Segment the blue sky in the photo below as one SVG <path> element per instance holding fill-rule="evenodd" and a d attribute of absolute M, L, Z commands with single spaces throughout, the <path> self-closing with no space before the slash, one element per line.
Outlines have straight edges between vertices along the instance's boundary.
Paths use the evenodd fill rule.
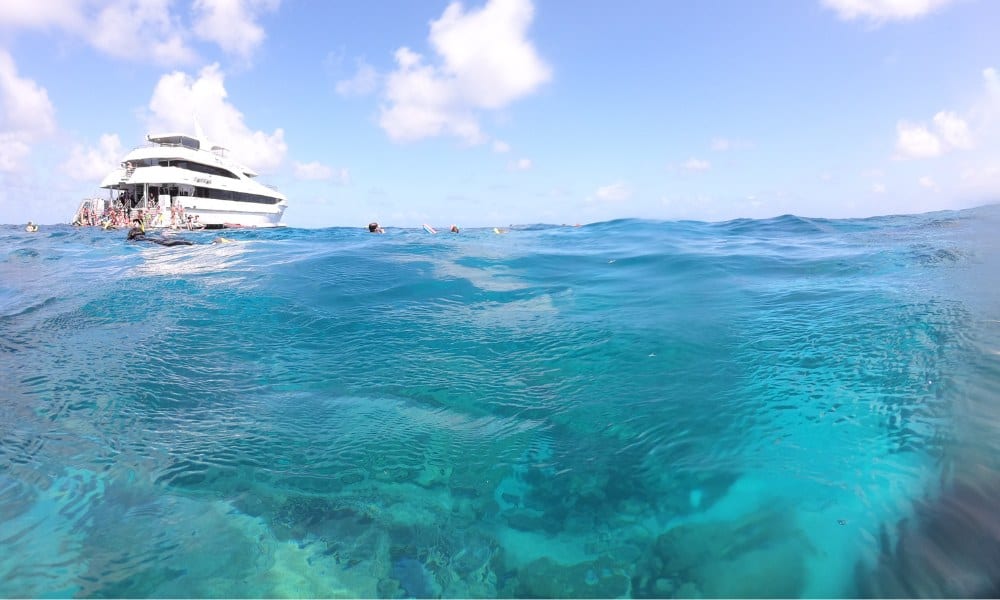
<path fill-rule="evenodd" d="M 38 0 L 0 4 L 0 223 L 68 222 L 81 198 L 104 194 L 97 184 L 148 132 L 193 131 L 196 118 L 211 141 L 225 146 L 290 198 L 284 222 L 297 227 L 362 226 L 374 219 L 390 226 L 585 223 L 621 218 L 722 220 L 794 214 L 813 217 L 854 217 L 960 208 L 998 202 L 1000 190 L 1000 1 L 974 0 L 574 1 L 530 0 L 329 2 L 318 0 Z"/>

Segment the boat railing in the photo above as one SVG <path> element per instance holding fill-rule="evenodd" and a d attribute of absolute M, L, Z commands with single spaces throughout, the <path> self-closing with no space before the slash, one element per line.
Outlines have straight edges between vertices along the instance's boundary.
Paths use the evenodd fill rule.
<path fill-rule="evenodd" d="M 134 147 L 133 146 L 133 150 L 156 147 L 181 147 L 186 148 L 192 150 L 200 150 L 197 148 L 192 148 L 189 146 L 182 143 L 170 142 L 161 142 L 147 141 L 147 142 Z"/>

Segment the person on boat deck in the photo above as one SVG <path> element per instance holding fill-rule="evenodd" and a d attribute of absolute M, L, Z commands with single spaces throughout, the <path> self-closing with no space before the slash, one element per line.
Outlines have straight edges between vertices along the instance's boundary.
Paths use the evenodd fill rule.
<path fill-rule="evenodd" d="M 384 233 L 384 230 L 377 222 L 373 222 L 368 225 L 368 229 L 370 233 L 376 233 L 380 234 Z"/>

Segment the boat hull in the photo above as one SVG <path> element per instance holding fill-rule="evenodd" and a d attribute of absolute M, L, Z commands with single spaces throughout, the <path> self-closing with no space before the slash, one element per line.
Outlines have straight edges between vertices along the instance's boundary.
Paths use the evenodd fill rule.
<path fill-rule="evenodd" d="M 236 227 L 259 228 L 283 227 L 282 217 L 286 206 L 282 204 L 268 205 L 256 205 L 251 203 L 188 197 L 175 197 L 176 204 L 183 207 L 183 218 L 178 222 L 172 222 L 170 209 L 162 210 L 151 225 L 155 227 L 186 227 L 190 216 L 190 223 L 210 228 Z"/>

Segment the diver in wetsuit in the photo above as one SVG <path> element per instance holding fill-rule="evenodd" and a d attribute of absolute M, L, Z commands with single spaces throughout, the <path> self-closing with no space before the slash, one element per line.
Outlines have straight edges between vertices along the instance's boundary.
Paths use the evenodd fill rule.
<path fill-rule="evenodd" d="M 193 242 L 182 239 L 171 239 L 147 237 L 142 222 L 138 219 L 133 220 L 133 226 L 129 231 L 127 235 L 127 240 L 132 241 L 146 241 L 156 243 L 165 246 L 193 245 Z"/>

